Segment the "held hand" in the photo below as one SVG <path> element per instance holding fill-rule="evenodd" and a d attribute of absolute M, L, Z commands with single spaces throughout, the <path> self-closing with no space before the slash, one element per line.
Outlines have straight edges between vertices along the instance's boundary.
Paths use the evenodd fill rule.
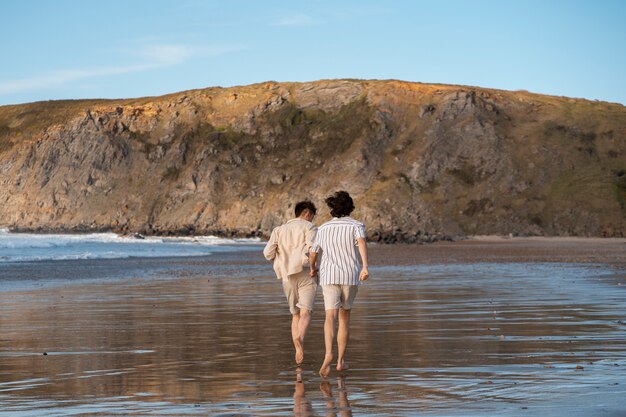
<path fill-rule="evenodd" d="M 368 279 L 369 277 L 368 267 L 363 267 L 360 273 L 359 278 L 360 281 L 364 281 Z"/>
<path fill-rule="evenodd" d="M 317 276 L 318 272 L 318 271 L 319 270 L 311 268 L 313 269 L 310 269 L 310 270 L 309 274 L 311 278 L 315 278 Z"/>

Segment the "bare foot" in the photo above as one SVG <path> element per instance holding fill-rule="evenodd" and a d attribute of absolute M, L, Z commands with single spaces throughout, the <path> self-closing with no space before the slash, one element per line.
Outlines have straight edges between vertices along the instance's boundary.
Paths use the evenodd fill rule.
<path fill-rule="evenodd" d="M 301 365 L 304 359 L 304 354 L 302 342 L 298 339 L 293 340 L 296 352 L 295 355 L 295 361 L 297 365 Z"/>
<path fill-rule="evenodd" d="M 330 366 L 333 359 L 333 357 L 332 353 L 330 354 L 325 354 L 325 358 L 323 363 L 319 371 L 320 376 L 325 377 L 327 377 L 330 373 Z"/>
<path fill-rule="evenodd" d="M 345 371 L 349 369 L 349 366 L 345 363 L 346 362 L 342 360 L 337 363 L 337 368 L 336 366 L 337 371 Z"/>

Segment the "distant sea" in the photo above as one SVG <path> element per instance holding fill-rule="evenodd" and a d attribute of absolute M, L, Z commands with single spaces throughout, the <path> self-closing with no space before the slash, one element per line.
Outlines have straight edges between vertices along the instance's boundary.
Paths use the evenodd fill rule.
<path fill-rule="evenodd" d="M 122 236 L 112 233 L 78 234 L 41 234 L 11 233 L 5 229 L 0 229 L 0 263 L 31 262 L 53 260 L 71 260 L 104 259 L 203 256 L 226 250 L 232 250 L 234 246 L 243 246 L 260 242 L 260 239 L 228 239 L 211 236 L 179 237 L 146 237 Z"/>
<path fill-rule="evenodd" d="M 214 258 L 216 254 L 222 257 L 226 254 L 254 251 L 259 252 L 263 242 L 259 239 L 229 239 L 210 236 L 177 237 L 131 236 L 122 236 L 112 233 L 76 234 L 46 234 L 12 233 L 5 229 L 0 229 L 0 292 L 26 290 L 88 281 L 95 282 L 139 277 L 146 278 L 164 275 L 165 270 L 172 272 L 173 265 L 188 259 Z"/>

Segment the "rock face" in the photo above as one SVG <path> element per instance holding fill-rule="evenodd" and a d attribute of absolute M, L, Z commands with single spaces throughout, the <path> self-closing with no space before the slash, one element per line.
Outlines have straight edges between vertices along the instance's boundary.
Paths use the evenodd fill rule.
<path fill-rule="evenodd" d="M 357 209 L 353 216 L 366 222 L 370 239 L 386 242 L 428 240 L 435 237 L 480 234 L 626 236 L 626 107 L 617 104 L 466 87 L 386 81 L 335 80 L 306 83 L 267 83 L 241 87 L 195 90 L 160 97 L 125 100 L 59 101 L 0 107 L 0 226 L 22 230 L 111 230 L 127 233 L 185 234 L 190 233 L 247 236 L 267 235 L 273 227 L 291 216 L 294 202 L 309 197 L 320 207 L 319 222 L 328 218 L 323 197 L 342 188 L 354 195 Z"/>

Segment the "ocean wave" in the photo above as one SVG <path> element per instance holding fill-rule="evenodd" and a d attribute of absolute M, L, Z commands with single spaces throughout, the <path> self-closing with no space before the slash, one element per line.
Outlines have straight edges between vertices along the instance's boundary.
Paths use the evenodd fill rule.
<path fill-rule="evenodd" d="M 49 234 L 11 233 L 0 230 L 0 249 L 7 248 L 13 249 L 20 248 L 45 248 L 69 246 L 78 244 L 82 242 L 96 242 L 107 243 L 114 242 L 119 238 L 117 234 L 107 233 L 83 235 L 71 235 Z"/>
<path fill-rule="evenodd" d="M 0 249 L 5 248 L 45 248 L 70 246 L 85 243 L 114 243 L 143 245 L 147 244 L 164 243 L 196 244 L 212 246 L 217 245 L 231 245 L 255 243 L 261 242 L 259 238 L 241 239 L 230 239 L 211 236 L 169 237 L 153 237 L 155 236 L 143 237 L 119 235 L 112 233 L 76 234 L 42 234 L 20 233 L 12 233 L 5 229 L 0 229 Z"/>
<path fill-rule="evenodd" d="M 210 236 L 166 237 L 122 236 L 112 233 L 76 234 L 50 234 L 12 233 L 0 228 L 0 263 L 15 262 L 34 262 L 48 260 L 112 259 L 136 257 L 173 257 L 210 255 L 215 252 L 235 247 L 241 248 L 247 246 L 260 244 L 261 239 L 229 239 Z"/>

